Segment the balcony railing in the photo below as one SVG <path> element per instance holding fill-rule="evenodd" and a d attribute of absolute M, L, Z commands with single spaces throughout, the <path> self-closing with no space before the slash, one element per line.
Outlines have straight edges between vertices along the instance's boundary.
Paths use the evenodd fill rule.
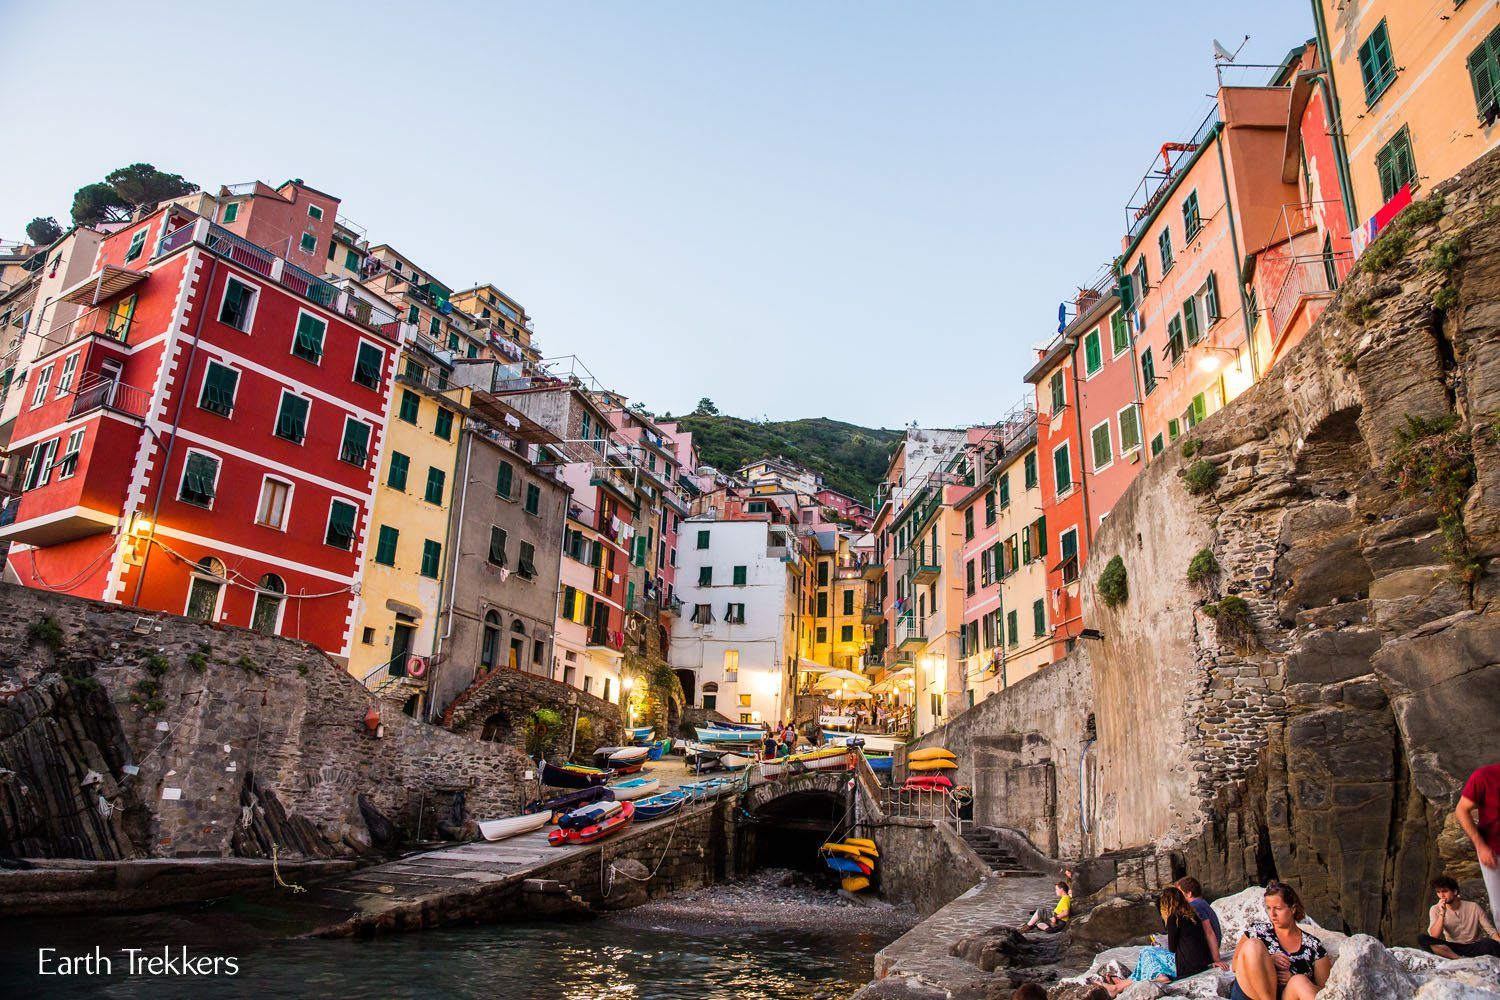
<path fill-rule="evenodd" d="M 605 648 L 617 651 L 622 651 L 624 646 L 624 634 L 617 631 L 603 631 L 596 629 L 590 632 L 587 642 L 587 646 L 593 648 Z"/>
<path fill-rule="evenodd" d="M 1332 299 L 1337 289 L 1338 275 L 1345 262 L 1352 262 L 1352 253 L 1325 255 L 1320 253 L 1281 259 L 1276 266 L 1282 272 L 1269 312 L 1273 343 L 1281 341 L 1298 312 L 1309 299 Z"/>
<path fill-rule="evenodd" d="M 902 647 L 909 643 L 925 643 L 926 639 L 924 632 L 923 623 L 918 622 L 914 612 L 908 611 L 898 617 L 895 630 L 895 646 Z"/>
<path fill-rule="evenodd" d="M 0 507 L 0 528 L 14 524 L 21 501 L 20 496 L 14 496 L 6 499 Z"/>
<path fill-rule="evenodd" d="M 69 415 L 69 420 L 96 410 L 105 409 L 144 420 L 149 409 L 151 394 L 147 389 L 96 377 L 85 380 L 73 394 L 74 398 Z"/>
<path fill-rule="evenodd" d="M 919 548 L 913 558 L 913 580 L 917 583 L 929 582 L 936 579 L 941 573 L 941 554 L 936 546 L 929 548 Z"/>

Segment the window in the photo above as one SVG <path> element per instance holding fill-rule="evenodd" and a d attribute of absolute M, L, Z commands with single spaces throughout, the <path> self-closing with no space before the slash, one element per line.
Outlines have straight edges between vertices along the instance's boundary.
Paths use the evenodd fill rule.
<path fill-rule="evenodd" d="M 1053 453 L 1055 484 L 1056 494 L 1061 495 L 1071 490 L 1073 483 L 1071 476 L 1071 463 L 1068 443 L 1064 442 Z"/>
<path fill-rule="evenodd" d="M 700 567 L 698 582 L 699 586 L 712 586 L 712 577 L 713 571 L 711 566 Z"/>
<path fill-rule="evenodd" d="M 1202 228 L 1202 221 L 1200 215 L 1198 196 L 1195 189 L 1187 195 L 1182 204 L 1182 211 L 1185 235 L 1185 241 L 1191 242 Z"/>
<path fill-rule="evenodd" d="M 1091 376 L 1097 373 L 1102 367 L 1102 349 L 1100 333 L 1097 329 L 1088 333 L 1084 339 L 1085 371 L 1087 376 Z"/>
<path fill-rule="evenodd" d="M 1159 433 L 1151 439 L 1151 454 L 1153 458 L 1159 456 L 1164 450 L 1164 444 L 1163 435 Z"/>
<path fill-rule="evenodd" d="M 1154 362 L 1151 349 L 1147 347 L 1141 355 L 1141 366 L 1144 392 L 1149 395 L 1156 387 L 1156 377 L 1154 367 Z"/>
<path fill-rule="evenodd" d="M 1007 509 L 1010 504 L 1009 471 L 1000 474 L 998 481 L 998 501 L 1000 509 Z M 987 517 L 987 523 L 992 523 L 993 517 Z"/>
<path fill-rule="evenodd" d="M 305 253 L 314 253 L 317 249 L 317 239 L 312 233 L 302 233 L 299 244 L 301 250 Z"/>
<path fill-rule="evenodd" d="M 120 300 L 109 310 L 106 329 L 108 337 L 121 341 L 126 340 L 133 320 L 133 315 L 137 302 L 137 295 L 131 295 Z"/>
<path fill-rule="evenodd" d="M 822 586 L 826 586 L 829 582 L 829 562 L 826 560 L 820 560 L 817 565 L 817 585 Z"/>
<path fill-rule="evenodd" d="M 379 527 L 377 545 L 374 560 L 377 564 L 394 567 L 399 536 L 399 529 L 387 525 L 383 525 Z"/>
<path fill-rule="evenodd" d="M 524 579 L 533 579 L 539 574 L 535 562 L 535 548 L 533 544 L 525 541 L 519 543 L 519 548 L 517 572 Z"/>
<path fill-rule="evenodd" d="M 726 611 L 725 622 L 731 624 L 745 624 L 745 605 L 742 603 L 729 603 L 726 607 Z"/>
<path fill-rule="evenodd" d="M 699 550 L 705 550 L 709 548 L 710 531 L 706 530 L 699 530 L 696 534 L 696 548 Z"/>
<path fill-rule="evenodd" d="M 1134 277 L 1136 284 L 1139 298 L 1143 300 L 1149 289 L 1147 264 L 1144 254 L 1138 260 L 1134 273 Z"/>
<path fill-rule="evenodd" d="M 31 408 L 39 407 L 46 400 L 54 367 L 49 364 L 40 371 L 35 385 L 31 402 Z"/>
<path fill-rule="evenodd" d="M 744 586 L 747 582 L 747 566 L 741 565 L 733 566 L 732 578 L 733 584 L 737 586 Z"/>
<path fill-rule="evenodd" d="M 1206 401 L 1203 392 L 1194 396 L 1187 412 L 1187 423 L 1189 428 L 1194 427 L 1206 418 Z"/>
<path fill-rule="evenodd" d="M 972 541 L 975 536 L 975 524 L 974 509 L 970 507 L 964 510 L 964 536 L 966 541 Z"/>
<path fill-rule="evenodd" d="M 1112 357 L 1117 357 L 1129 349 L 1130 343 L 1127 317 L 1124 310 L 1116 310 L 1111 317 Z"/>
<path fill-rule="evenodd" d="M 1052 374 L 1049 381 L 1051 404 L 1051 410 L 1054 414 L 1066 408 L 1066 397 L 1064 376 L 1063 371 L 1059 369 Z"/>
<path fill-rule="evenodd" d="M 1141 442 L 1139 418 L 1135 405 L 1131 404 L 1118 412 L 1120 447 L 1120 454 L 1127 455 L 1140 447 Z"/>
<path fill-rule="evenodd" d="M 429 503 L 441 506 L 444 501 L 445 484 L 446 474 L 444 470 L 434 467 L 429 467 L 424 494 L 424 500 Z"/>
<path fill-rule="evenodd" d="M 1367 105 L 1373 105 L 1395 79 L 1396 69 L 1390 44 L 1387 23 L 1383 18 L 1357 51 Z"/>
<path fill-rule="evenodd" d="M 325 535 L 325 543 L 331 546 L 347 550 L 352 550 L 357 509 L 354 504 L 338 499 L 331 500 L 329 517 Z"/>
<path fill-rule="evenodd" d="M 323 344 L 327 326 L 326 322 L 315 316 L 304 312 L 299 315 L 291 354 L 315 364 L 320 363 L 323 351 Z"/>
<path fill-rule="evenodd" d="M 1210 327 L 1222 317 L 1219 302 L 1216 273 L 1210 272 L 1204 284 L 1199 290 L 1197 294 L 1200 304 L 1200 310 L 1201 320 L 1205 329 Z"/>
<path fill-rule="evenodd" d="M 1024 476 L 1025 488 L 1030 489 L 1035 488 L 1038 484 L 1039 480 L 1037 459 L 1035 451 L 1031 451 L 1025 456 L 1024 463 Z"/>
<path fill-rule="evenodd" d="M 840 641 L 844 643 L 851 643 L 854 639 L 852 625 L 845 625 L 840 627 Z"/>
<path fill-rule="evenodd" d="M 240 205 L 237 202 L 226 205 L 223 212 L 222 222 L 226 224 L 233 223 L 237 218 Z"/>
<path fill-rule="evenodd" d="M 1013 610 L 1007 613 L 1006 620 L 1006 637 L 1008 646 L 1014 647 L 1019 644 L 1018 613 Z"/>
<path fill-rule="evenodd" d="M 1479 119 L 1487 126 L 1492 125 L 1500 116 L 1500 27 L 1498 27 L 1469 55 L 1467 63 L 1475 95 Z"/>
<path fill-rule="evenodd" d="M 855 613 L 854 604 L 855 593 L 851 590 L 845 590 L 842 595 L 843 599 L 842 604 L 842 614 L 846 616 L 851 616 Z"/>
<path fill-rule="evenodd" d="M 85 433 L 85 428 L 77 428 L 70 432 L 61 459 L 57 462 L 58 476 L 59 480 L 70 478 L 75 474 L 80 456 Z"/>
<path fill-rule="evenodd" d="M 44 485 L 49 481 L 58 442 L 57 438 L 36 446 L 33 451 L 30 466 L 23 489 L 28 490 Z"/>
<path fill-rule="evenodd" d="M 507 534 L 505 530 L 497 526 L 491 526 L 489 545 L 487 555 L 487 561 L 493 565 L 503 567 L 507 564 L 506 549 Z M 572 587 L 568 591 L 572 593 Z"/>
<path fill-rule="evenodd" d="M 1033 614 L 1034 636 L 1039 637 L 1045 636 L 1047 631 L 1046 626 L 1046 617 L 1044 600 L 1038 599 L 1033 602 Z"/>
<path fill-rule="evenodd" d="M 185 462 L 183 475 L 179 488 L 178 499 L 184 502 L 211 509 L 215 496 L 216 482 L 220 468 L 220 460 L 204 452 L 190 451 Z"/>
<path fill-rule="evenodd" d="M 539 516 L 540 500 L 540 487 L 533 483 L 527 483 L 525 491 L 524 509 L 529 514 Z M 640 542 L 644 543 L 645 539 L 641 537 Z M 643 561 L 637 565 L 644 565 Z"/>
<path fill-rule="evenodd" d="M 1180 435 L 1180 425 L 1178 419 L 1172 419 L 1168 421 L 1168 436 L 1170 441 L 1176 441 Z"/>
<path fill-rule="evenodd" d="M 420 407 L 420 398 L 415 392 L 403 388 L 398 413 L 399 419 L 410 424 L 416 424 L 418 419 Z"/>
<path fill-rule="evenodd" d="M 1093 468 L 1096 473 L 1112 465 L 1113 460 L 1110 422 L 1106 420 L 1095 426 L 1091 431 L 1091 443 Z"/>
<path fill-rule="evenodd" d="M 1077 531 L 1074 527 L 1060 533 L 1060 564 L 1062 569 L 1064 582 L 1069 583 L 1073 582 L 1078 578 L 1077 539 Z"/>
<path fill-rule="evenodd" d="M 199 401 L 199 407 L 225 417 L 230 416 L 233 406 L 239 373 L 234 369 L 210 360 L 207 365 Z"/>
<path fill-rule="evenodd" d="M 828 601 L 828 594 L 825 590 L 817 593 L 816 598 L 816 617 L 828 617 L 829 612 Z"/>
<path fill-rule="evenodd" d="M 748 513 L 766 513 L 766 505 L 764 501 L 751 501 L 748 505 Z"/>
<path fill-rule="evenodd" d="M 71 388 L 75 375 L 81 352 L 76 352 L 66 359 L 58 379 L 55 396 L 60 397 L 66 394 Z"/>
<path fill-rule="evenodd" d="M 360 270 L 360 259 L 358 253 L 352 250 L 346 250 L 344 265 L 347 270 L 358 272 Z"/>
<path fill-rule="evenodd" d="M 507 499 L 512 498 L 513 480 L 513 466 L 507 461 L 501 461 L 497 469 L 496 492 L 498 496 Z"/>
<path fill-rule="evenodd" d="M 142 255 L 146 239 L 148 235 L 148 228 L 143 227 L 133 234 L 125 255 L 124 260 L 127 263 L 134 261 Z"/>
<path fill-rule="evenodd" d="M 264 477 L 257 510 L 256 524 L 278 530 L 285 530 L 289 501 L 292 487 L 289 482 L 269 477 Z"/>
<path fill-rule="evenodd" d="M 309 217 L 317 221 L 321 221 L 324 217 L 323 210 L 319 207 L 311 204 L 307 206 L 307 213 Z"/>
<path fill-rule="evenodd" d="M 361 341 L 358 350 L 353 382 L 370 389 L 379 389 L 381 374 L 386 354 L 375 346 Z"/>
<path fill-rule="evenodd" d="M 828 640 L 828 631 L 826 627 L 819 627 L 815 629 L 815 644 L 826 644 Z"/>
<path fill-rule="evenodd" d="M 406 487 L 410 461 L 409 457 L 399 452 L 392 452 L 387 481 L 387 487 L 405 492 Z"/>
<path fill-rule="evenodd" d="M 1181 314 L 1176 314 L 1167 322 L 1167 340 L 1165 350 L 1171 364 L 1175 366 L 1180 359 L 1185 349 L 1183 341 L 1183 332 Z"/>
<path fill-rule="evenodd" d="M 434 428 L 435 435 L 445 440 L 450 440 L 452 434 L 453 412 L 444 407 L 438 406 L 436 414 Z"/>
<path fill-rule="evenodd" d="M 250 331 L 257 295 L 256 288 L 230 275 L 226 280 L 225 288 L 218 317 L 219 322 L 242 332 Z"/>
<path fill-rule="evenodd" d="M 441 546 L 439 542 L 426 538 L 423 543 L 423 550 L 420 569 L 420 574 L 425 577 L 434 579 L 438 578 L 441 559 Z"/>
<path fill-rule="evenodd" d="M 1158 237 L 1158 244 L 1160 260 L 1163 275 L 1170 271 L 1174 263 L 1170 231 L 1170 227 L 1164 227 Z"/>
<path fill-rule="evenodd" d="M 339 456 L 341 461 L 358 466 L 364 466 L 368 460 L 368 449 L 371 433 L 371 429 L 369 425 L 346 416 Z"/>
<path fill-rule="evenodd" d="M 1197 310 L 1197 304 L 1194 297 L 1190 297 L 1183 302 L 1182 313 L 1186 344 L 1190 346 L 1196 343 L 1199 338 L 1199 328 Z"/>
<path fill-rule="evenodd" d="M 966 562 L 965 571 L 965 591 L 968 596 L 973 596 L 976 591 L 976 567 L 975 560 L 971 559 Z"/>
<path fill-rule="evenodd" d="M 280 402 L 274 434 L 294 443 L 301 444 L 305 438 L 307 421 L 310 404 L 308 399 L 283 390 Z"/>
<path fill-rule="evenodd" d="M 1408 126 L 1404 126 L 1376 153 L 1376 166 L 1380 181 L 1383 200 L 1388 202 L 1405 186 L 1416 179 L 1416 171 Z"/>

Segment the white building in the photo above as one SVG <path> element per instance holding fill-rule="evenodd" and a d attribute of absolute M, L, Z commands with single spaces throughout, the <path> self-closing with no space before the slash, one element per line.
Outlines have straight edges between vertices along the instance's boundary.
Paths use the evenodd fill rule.
<path fill-rule="evenodd" d="M 683 521 L 678 541 L 677 595 L 683 603 L 681 617 L 673 620 L 669 659 L 692 706 L 715 710 L 733 720 L 747 723 L 784 722 L 792 711 L 790 682 L 796 651 L 798 600 L 796 540 L 788 526 L 764 520 L 721 520 L 704 515 Z"/>

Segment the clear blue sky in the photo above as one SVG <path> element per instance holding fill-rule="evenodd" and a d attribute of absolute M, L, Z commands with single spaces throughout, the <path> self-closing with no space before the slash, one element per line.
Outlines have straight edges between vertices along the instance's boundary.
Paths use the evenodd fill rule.
<path fill-rule="evenodd" d="M 994 419 L 1021 397 L 1031 347 L 1054 330 L 1057 304 L 1118 251 L 1126 200 L 1163 140 L 1185 138 L 1202 116 L 1215 83 L 1210 40 L 1233 47 L 1250 34 L 1241 62 L 1274 63 L 1313 32 L 1310 0 L 1023 3 L 448 3 L 67 4 L 0 1 L 0 61 L 10 82 L 0 174 L 0 238 L 19 239 L 33 214 L 67 217 L 72 191 L 119 165 L 144 160 L 204 185 L 297 177 L 343 198 L 343 213 L 456 287 L 491 280 L 527 305 L 548 355 L 577 353 L 603 381 L 658 411 L 684 412 L 706 394 L 725 412 L 750 417 L 826 416 L 869 424 L 938 426 Z"/>

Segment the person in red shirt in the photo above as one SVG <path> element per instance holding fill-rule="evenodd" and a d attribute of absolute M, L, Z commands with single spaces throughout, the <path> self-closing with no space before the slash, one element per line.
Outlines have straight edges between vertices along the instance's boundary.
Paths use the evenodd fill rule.
<path fill-rule="evenodd" d="M 1500 852 L 1500 762 L 1478 767 L 1464 785 L 1456 811 L 1456 819 L 1475 847 L 1489 899 L 1494 922 L 1500 926 L 1500 861 L 1496 860 Z"/>

